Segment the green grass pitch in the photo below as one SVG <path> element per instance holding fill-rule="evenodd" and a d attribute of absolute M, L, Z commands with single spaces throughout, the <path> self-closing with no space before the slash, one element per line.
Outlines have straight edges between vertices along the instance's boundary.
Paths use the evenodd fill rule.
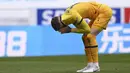
<path fill-rule="evenodd" d="M 86 59 L 85 56 L 81 55 L 77 55 L 73 56 L 54 56 L 48 57 L 50 56 L 46 57 L 29 57 L 13 58 L 0 58 L 0 73 L 76 73 L 76 70 L 85 67 L 86 63 Z M 101 55 L 99 56 L 101 71 L 96 73 L 130 73 L 130 54 L 121 54 L 119 55 Z"/>

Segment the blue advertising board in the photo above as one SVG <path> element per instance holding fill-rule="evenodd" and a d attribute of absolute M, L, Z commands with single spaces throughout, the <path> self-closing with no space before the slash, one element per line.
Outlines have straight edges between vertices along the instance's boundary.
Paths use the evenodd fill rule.
<path fill-rule="evenodd" d="M 82 34 L 71 33 L 69 34 L 60 34 L 60 33 L 53 30 L 51 26 L 1 26 L 0 29 L 0 45 L 1 43 L 0 50 L 0 57 L 2 57 L 9 56 L 7 57 L 14 56 L 42 56 L 61 55 L 65 55 L 84 54 L 84 48 L 83 43 L 81 38 L 82 36 Z M 112 24 L 108 26 L 107 30 L 105 30 L 98 35 L 97 37 L 97 41 L 99 45 L 99 53 L 102 54 L 113 54 L 126 53 L 130 53 L 130 44 L 129 46 L 130 40 L 130 24 Z"/>
<path fill-rule="evenodd" d="M 112 8 L 113 12 L 113 17 L 112 15 L 111 23 L 121 23 L 121 8 Z"/>
<path fill-rule="evenodd" d="M 109 54 L 116 53 L 114 54 L 118 53 L 116 54 L 123 53 L 130 53 L 130 44 L 129 46 L 130 42 L 130 24 L 112 24 L 108 26 L 107 30 L 104 30 L 103 32 L 98 35 L 97 40 L 99 44 L 99 53 L 108 54 Z"/>
<path fill-rule="evenodd" d="M 82 45 L 82 43 L 80 35 L 74 34 L 69 34 L 61 35 L 60 33 L 56 32 L 49 26 L 50 27 L 46 26 L 1 26 L 0 29 L 0 42 L 1 46 L 0 47 L 0 57 L 7 56 L 38 56 L 55 55 L 62 55 L 77 54 L 81 54 L 84 52 L 80 50 L 83 50 L 82 46 L 80 46 L 78 45 L 80 44 Z"/>
<path fill-rule="evenodd" d="M 50 25 L 50 24 L 52 17 L 57 16 L 59 16 L 64 13 L 65 9 L 66 8 L 46 8 L 42 9 L 37 9 L 37 24 L 40 25 Z M 122 17 L 121 16 L 121 8 L 112 8 L 113 12 L 113 15 L 110 21 L 110 24 L 121 23 L 121 18 L 124 18 Z"/>
<path fill-rule="evenodd" d="M 52 17 L 58 16 L 64 13 L 65 9 L 66 8 L 56 8 L 54 9 L 48 8 L 44 9 L 38 9 L 37 12 L 37 24 L 40 25 L 44 24 L 45 25 L 50 25 L 50 24 Z"/>

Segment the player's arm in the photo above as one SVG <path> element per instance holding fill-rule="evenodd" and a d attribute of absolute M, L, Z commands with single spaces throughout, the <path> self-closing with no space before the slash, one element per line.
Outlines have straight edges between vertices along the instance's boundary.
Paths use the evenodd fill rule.
<path fill-rule="evenodd" d="M 71 32 L 76 33 L 88 33 L 90 32 L 86 29 L 83 29 L 79 28 L 81 29 L 77 28 L 73 28 L 72 27 Z"/>
<path fill-rule="evenodd" d="M 81 19 L 78 19 L 76 23 L 74 23 L 74 26 L 77 28 L 73 28 L 72 27 L 71 32 L 78 33 L 90 33 L 90 28 L 88 24 L 87 24 L 85 20 Z"/>
<path fill-rule="evenodd" d="M 75 33 L 90 33 L 90 28 L 88 24 L 87 24 L 85 20 L 81 19 L 83 20 L 77 20 L 76 24 L 75 22 L 74 25 L 76 28 L 71 28 L 68 26 L 64 28 L 61 28 L 59 31 L 59 32 L 64 33 L 72 33 L 70 32 Z M 78 23 L 77 24 L 77 22 L 78 22 Z"/>
<path fill-rule="evenodd" d="M 58 31 L 62 33 L 62 34 L 65 33 L 72 33 L 70 32 L 75 33 L 89 33 L 88 30 L 79 28 L 71 28 L 68 26 L 63 28 L 62 28 Z"/>
<path fill-rule="evenodd" d="M 90 33 L 90 29 L 88 25 L 86 24 L 82 24 L 74 26 L 77 28 L 71 28 L 68 26 L 65 27 L 60 29 L 59 32 L 63 33 L 61 34 L 66 33 Z"/>

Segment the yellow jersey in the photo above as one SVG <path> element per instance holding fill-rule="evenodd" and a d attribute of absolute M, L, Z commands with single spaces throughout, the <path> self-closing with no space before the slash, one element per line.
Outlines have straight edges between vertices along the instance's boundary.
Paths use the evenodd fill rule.
<path fill-rule="evenodd" d="M 99 14 L 106 11 L 110 10 L 111 8 L 104 4 L 102 4 L 95 2 L 81 2 L 76 4 L 71 6 L 71 9 L 76 11 L 82 16 L 80 17 L 87 18 L 92 19 L 92 20 L 96 18 L 98 14 Z"/>

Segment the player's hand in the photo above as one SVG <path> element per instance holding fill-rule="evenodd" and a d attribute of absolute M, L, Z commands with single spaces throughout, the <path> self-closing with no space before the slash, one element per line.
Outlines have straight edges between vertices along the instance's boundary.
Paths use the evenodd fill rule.
<path fill-rule="evenodd" d="M 71 32 L 71 28 L 68 26 L 65 27 L 60 29 L 59 32 L 61 32 L 61 34 L 67 33 Z"/>

